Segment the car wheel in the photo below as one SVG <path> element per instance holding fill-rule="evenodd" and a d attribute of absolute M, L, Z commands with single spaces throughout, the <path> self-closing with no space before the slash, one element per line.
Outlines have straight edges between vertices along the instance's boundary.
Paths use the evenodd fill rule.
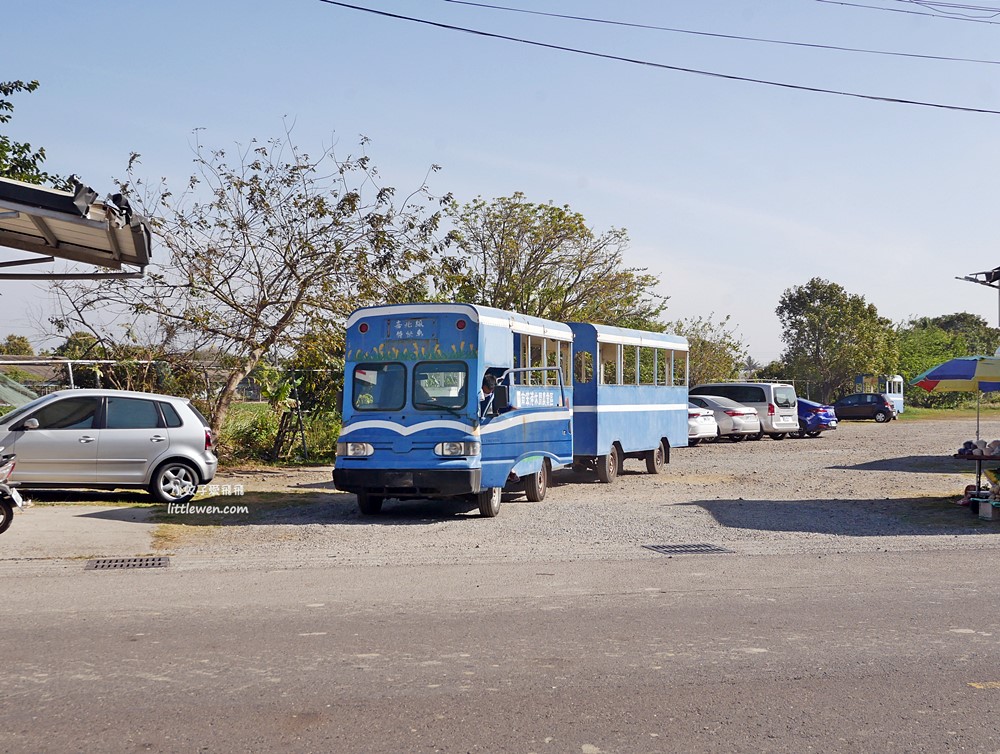
<path fill-rule="evenodd" d="M 646 464 L 647 472 L 651 474 L 659 474 L 663 472 L 665 461 L 665 453 L 662 441 L 657 448 L 647 451 L 645 460 Z"/>
<path fill-rule="evenodd" d="M 750 435 L 748 437 L 753 440 L 757 441 L 761 440 L 764 436 L 764 432 L 761 431 Z"/>
<path fill-rule="evenodd" d="M 543 460 L 541 469 L 525 479 L 525 491 L 528 500 L 532 502 L 540 502 L 544 500 L 546 494 L 548 483 L 548 467 L 547 462 Z"/>
<path fill-rule="evenodd" d="M 740 442 L 745 439 L 746 435 L 736 434 L 731 434 L 727 437 L 732 443 Z"/>
<path fill-rule="evenodd" d="M 189 463 L 181 461 L 170 461 L 159 467 L 154 473 L 152 481 L 149 487 L 149 492 L 159 501 L 163 503 L 181 503 L 186 502 L 193 498 L 197 490 L 199 479 L 198 473 Z"/>
<path fill-rule="evenodd" d="M 481 517 L 489 518 L 497 516 L 500 510 L 501 500 L 501 487 L 492 487 L 480 491 L 477 496 L 477 500 Z"/>
<path fill-rule="evenodd" d="M 12 522 L 13 514 L 13 506 L 7 499 L 0 499 L 0 534 L 1 534 L 8 529 Z"/>
<path fill-rule="evenodd" d="M 785 437 L 785 433 L 773 433 L 768 436 L 775 440 L 783 440 Z"/>
<path fill-rule="evenodd" d="M 890 415 L 885 411 L 880 410 L 875 413 L 873 419 L 878 423 L 887 423 L 890 419 Z"/>
<path fill-rule="evenodd" d="M 597 460 L 597 470 L 599 479 L 603 483 L 613 483 L 619 474 L 620 470 L 620 463 L 616 446 L 612 446 L 608 454 L 599 456 Z"/>
<path fill-rule="evenodd" d="M 810 432 L 806 432 L 805 434 L 809 437 L 815 438 L 816 437 L 820 436 L 821 432 L 819 431 L 812 431 Z"/>
<path fill-rule="evenodd" d="M 365 491 L 357 492 L 357 500 L 359 509 L 362 515 L 369 516 L 378 515 L 381 511 L 384 499 L 382 495 L 373 495 Z"/>
<path fill-rule="evenodd" d="M 692 447 L 696 446 L 701 442 L 701 438 L 689 438 L 688 445 Z"/>

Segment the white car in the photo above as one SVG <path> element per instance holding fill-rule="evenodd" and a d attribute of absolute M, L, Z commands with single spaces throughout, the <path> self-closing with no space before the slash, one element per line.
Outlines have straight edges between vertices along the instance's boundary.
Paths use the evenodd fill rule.
<path fill-rule="evenodd" d="M 713 440 L 717 438 L 719 429 L 713 411 L 698 406 L 689 402 L 688 407 L 688 446 L 694 446 L 703 440 Z"/>
<path fill-rule="evenodd" d="M 213 480 L 218 464 L 214 449 L 214 436 L 205 419 L 187 399 L 157 394 L 101 389 L 60 390 L 32 401 L 0 417 L 0 447 L 17 455 L 12 480 L 25 488 L 145 488 L 160 502 L 172 503 L 190 501 L 199 486 Z"/>
<path fill-rule="evenodd" d="M 739 441 L 750 435 L 756 435 L 761 432 L 761 423 L 756 409 L 721 396 L 693 395 L 689 397 L 689 402 L 712 411 L 716 419 L 719 429 L 719 437 L 725 437 L 734 442 Z"/>

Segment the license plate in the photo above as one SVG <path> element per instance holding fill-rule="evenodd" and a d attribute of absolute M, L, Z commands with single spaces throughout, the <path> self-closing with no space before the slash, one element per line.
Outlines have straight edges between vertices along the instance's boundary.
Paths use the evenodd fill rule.
<path fill-rule="evenodd" d="M 19 493 L 15 488 L 10 488 L 10 497 L 18 507 L 23 507 L 23 502 L 22 498 Z"/>

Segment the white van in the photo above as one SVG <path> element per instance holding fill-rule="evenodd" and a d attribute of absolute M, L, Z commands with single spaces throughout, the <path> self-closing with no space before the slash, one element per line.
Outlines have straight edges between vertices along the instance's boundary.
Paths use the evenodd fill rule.
<path fill-rule="evenodd" d="M 756 408 L 761 422 L 761 435 L 766 434 L 774 439 L 781 440 L 786 434 L 799 431 L 797 400 L 793 385 L 774 382 L 732 382 L 730 383 L 709 383 L 696 386 L 689 390 L 689 395 L 705 395 L 726 397 L 739 403 Z"/>

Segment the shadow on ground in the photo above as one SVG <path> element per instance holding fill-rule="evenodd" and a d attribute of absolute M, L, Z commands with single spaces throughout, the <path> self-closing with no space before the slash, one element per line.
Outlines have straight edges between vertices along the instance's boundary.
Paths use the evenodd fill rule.
<path fill-rule="evenodd" d="M 904 457 L 883 459 L 852 465 L 835 465 L 827 468 L 857 471 L 881 471 L 927 473 L 948 473 L 955 474 L 975 471 L 975 464 L 971 462 L 942 456 L 908 456 Z M 999 465 L 994 461 L 991 466 Z M 990 466 L 989 462 L 983 466 Z"/>
<path fill-rule="evenodd" d="M 474 501 L 457 499 L 439 500 L 386 500 L 380 515 L 364 516 L 360 513 L 354 494 L 340 492 L 314 493 L 254 492 L 239 496 L 202 498 L 192 501 L 188 507 L 157 504 L 128 505 L 121 494 L 114 497 L 113 507 L 81 514 L 87 517 L 123 521 L 131 520 L 172 525 L 210 527 L 220 526 L 337 524 L 342 525 L 422 525 L 452 520 L 473 520 L 479 517 L 478 505 Z M 503 505 L 526 502 L 521 492 L 503 495 Z M 88 505 L 105 504 L 91 496 L 86 496 Z"/>
<path fill-rule="evenodd" d="M 718 523 L 729 528 L 777 532 L 808 533 L 861 537 L 873 536 L 972 535 L 1000 533 L 1000 523 L 981 520 L 965 506 L 956 505 L 956 497 L 921 497 L 912 499 L 872 500 L 808 500 L 800 501 L 746 500 L 707 500 L 681 504 L 701 507 L 713 516 Z"/>

